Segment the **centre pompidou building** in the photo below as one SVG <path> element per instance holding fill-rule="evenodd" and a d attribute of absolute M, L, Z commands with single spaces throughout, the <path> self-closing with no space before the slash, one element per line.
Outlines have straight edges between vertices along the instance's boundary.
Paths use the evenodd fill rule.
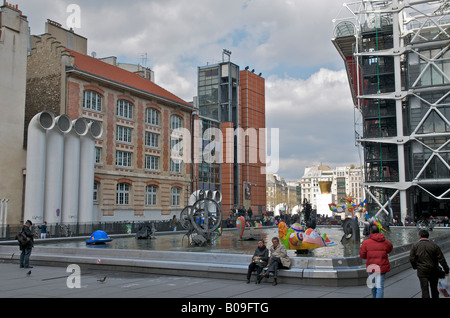
<path fill-rule="evenodd" d="M 406 215 L 419 218 L 424 215 L 441 216 L 450 214 L 450 49 L 450 1 L 364 1 L 347 3 L 334 21 L 334 36 L 332 41 L 344 61 L 354 105 L 356 143 L 360 150 L 361 163 L 364 175 L 362 185 L 366 194 L 370 215 L 392 211 L 394 216 L 404 222 Z"/>

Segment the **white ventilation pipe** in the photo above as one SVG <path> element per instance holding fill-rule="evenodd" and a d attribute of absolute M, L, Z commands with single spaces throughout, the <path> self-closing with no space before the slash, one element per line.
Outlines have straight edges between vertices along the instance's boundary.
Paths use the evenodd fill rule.
<path fill-rule="evenodd" d="M 66 115 L 62 115 L 55 118 L 55 125 L 53 129 L 47 131 L 46 168 L 44 210 L 44 221 L 51 224 L 61 223 L 62 195 L 63 181 L 64 144 L 64 135 L 71 131 L 72 125 L 71 119 Z"/>
<path fill-rule="evenodd" d="M 95 157 L 95 139 L 101 138 L 102 132 L 102 125 L 97 122 L 92 122 L 88 124 L 88 131 L 90 132 L 80 137 L 80 168 L 79 191 L 79 204 L 78 223 L 91 223 L 95 222 L 97 218 L 93 215 L 93 191 L 94 179 Z"/>
<path fill-rule="evenodd" d="M 64 224 L 73 224 L 78 222 L 78 207 L 79 185 L 80 161 L 80 136 L 86 135 L 88 131 L 88 126 L 85 120 L 81 118 L 72 121 L 72 128 L 70 132 L 65 135 L 64 152 L 63 177 L 62 205 L 61 216 L 61 222 Z"/>
<path fill-rule="evenodd" d="M 27 147 L 25 197 L 24 220 L 30 220 L 33 222 L 42 222 L 44 214 L 44 202 L 45 180 L 46 158 L 46 131 L 52 129 L 55 124 L 54 115 L 50 112 L 44 111 L 34 116 L 30 122 L 28 128 Z"/>
<path fill-rule="evenodd" d="M 194 204 L 197 200 L 205 198 L 205 191 L 203 190 L 195 190 L 190 196 L 190 197 L 188 201 L 188 205 L 190 206 L 194 205 Z"/>

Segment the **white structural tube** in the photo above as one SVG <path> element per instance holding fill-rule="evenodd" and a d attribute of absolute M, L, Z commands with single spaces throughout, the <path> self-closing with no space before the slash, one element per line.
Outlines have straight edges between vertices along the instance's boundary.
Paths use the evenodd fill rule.
<path fill-rule="evenodd" d="M 93 210 L 93 191 L 94 179 L 95 157 L 95 139 L 100 138 L 102 134 L 102 126 L 96 122 L 91 122 L 88 126 L 89 133 L 85 134 L 80 137 L 80 168 L 79 191 L 79 200 L 78 207 L 79 205 L 78 222 L 81 223 L 92 223 L 98 220 L 94 215 Z"/>
<path fill-rule="evenodd" d="M 86 135 L 88 131 L 88 126 L 85 120 L 81 118 L 72 121 L 72 130 L 65 135 L 64 152 L 63 177 L 62 202 L 61 219 L 62 224 L 74 224 L 78 222 L 78 207 L 79 185 L 80 161 L 80 136 Z"/>
<path fill-rule="evenodd" d="M 47 131 L 46 167 L 44 211 L 44 221 L 51 224 L 61 223 L 62 195 L 63 181 L 64 144 L 64 135 L 70 131 L 72 127 L 72 120 L 66 115 L 62 115 L 55 118 L 55 125 L 53 129 Z"/>
<path fill-rule="evenodd" d="M 42 222 L 44 214 L 44 202 L 45 180 L 46 156 L 46 131 L 52 129 L 55 124 L 54 116 L 51 112 L 45 111 L 34 116 L 30 122 L 28 127 L 27 148 L 26 174 L 25 195 L 24 220 L 30 220 L 33 222 Z"/>

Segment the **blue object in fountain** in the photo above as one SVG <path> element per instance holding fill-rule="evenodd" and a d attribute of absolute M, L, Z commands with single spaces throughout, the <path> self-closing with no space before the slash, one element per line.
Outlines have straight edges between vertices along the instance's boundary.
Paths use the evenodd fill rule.
<path fill-rule="evenodd" d="M 106 232 L 99 230 L 93 233 L 90 238 L 86 240 L 86 244 L 100 244 L 112 241 L 112 238 L 109 238 Z"/>

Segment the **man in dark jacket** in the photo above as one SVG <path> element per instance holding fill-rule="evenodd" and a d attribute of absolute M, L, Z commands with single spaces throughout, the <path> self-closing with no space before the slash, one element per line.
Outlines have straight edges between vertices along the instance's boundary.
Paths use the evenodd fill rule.
<path fill-rule="evenodd" d="M 19 243 L 19 247 L 21 251 L 20 260 L 20 268 L 31 268 L 33 267 L 29 265 L 29 261 L 32 249 L 34 245 L 34 236 L 30 229 L 32 222 L 28 219 L 25 224 L 22 229 L 22 230 L 25 235 L 25 236 L 29 238 L 28 243 L 24 244 Z"/>
<path fill-rule="evenodd" d="M 417 270 L 417 276 L 418 276 L 422 292 L 422 298 L 430 298 L 429 287 L 431 290 L 431 294 L 432 298 L 439 298 L 438 283 L 439 278 L 438 275 L 438 264 L 439 262 L 442 266 L 446 275 L 449 275 L 449 267 L 441 250 L 435 243 L 429 240 L 429 234 L 427 230 L 423 229 L 419 231 L 419 241 L 412 246 L 409 259 L 413 268 Z"/>
<path fill-rule="evenodd" d="M 385 237 L 380 233 L 377 225 L 372 225 L 370 229 L 370 236 L 361 244 L 360 253 L 359 251 L 361 259 L 366 259 L 366 267 L 369 274 L 374 276 L 368 278 L 371 279 L 375 278 L 375 285 L 372 281 L 372 294 L 373 298 L 384 298 L 384 286 L 385 274 L 390 271 L 390 265 L 388 257 L 388 254 L 392 251 L 393 247 L 392 243 L 385 239 Z"/>

